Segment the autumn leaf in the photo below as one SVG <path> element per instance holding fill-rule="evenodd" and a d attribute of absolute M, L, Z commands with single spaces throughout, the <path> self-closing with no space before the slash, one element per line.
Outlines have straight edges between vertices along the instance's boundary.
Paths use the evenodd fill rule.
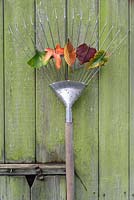
<path fill-rule="evenodd" d="M 69 40 L 68 38 L 68 41 L 64 48 L 64 56 L 66 63 L 70 66 L 72 66 L 75 62 L 76 58 L 76 54 L 75 49 Z"/>
<path fill-rule="evenodd" d="M 109 56 L 104 50 L 99 50 L 95 55 L 90 61 L 90 62 L 87 63 L 87 67 L 88 69 L 95 68 L 103 66 L 107 63 Z"/>
<path fill-rule="evenodd" d="M 60 44 L 57 44 L 55 49 L 47 48 L 45 50 L 46 54 L 44 59 L 46 63 L 47 62 L 52 58 L 54 58 L 56 62 L 55 64 L 57 69 L 60 69 L 61 65 L 61 63 L 62 61 L 60 56 L 64 55 L 64 48 L 62 48 L 61 49 Z"/>
<path fill-rule="evenodd" d="M 84 43 L 82 44 L 81 45 L 77 47 L 76 51 L 76 55 L 77 57 L 80 62 L 80 64 L 83 64 L 90 61 L 91 58 L 93 58 L 96 52 L 96 49 L 95 48 L 91 48 L 91 47 Z"/>
<path fill-rule="evenodd" d="M 45 61 L 44 59 L 46 54 L 45 52 L 36 51 L 36 54 L 27 62 L 31 67 L 35 68 L 39 68 L 43 66 L 47 65 L 49 60 Z"/>

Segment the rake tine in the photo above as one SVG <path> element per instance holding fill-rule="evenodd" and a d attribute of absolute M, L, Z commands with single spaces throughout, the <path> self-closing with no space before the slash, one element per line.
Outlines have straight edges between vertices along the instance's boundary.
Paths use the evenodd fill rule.
<path fill-rule="evenodd" d="M 91 35 L 91 38 L 89 44 L 91 43 L 94 36 L 95 31 L 98 25 L 98 15 L 94 26 L 93 31 Z"/>
<path fill-rule="evenodd" d="M 84 41 L 83 43 L 85 43 L 87 36 L 88 31 L 90 24 L 91 20 L 90 22 L 90 17 L 89 17 L 87 26 L 85 34 Z"/>
<path fill-rule="evenodd" d="M 78 30 L 78 34 L 77 41 L 77 45 L 78 47 L 80 35 L 81 31 L 82 19 L 82 10 L 80 13 L 80 22 Z"/>
<path fill-rule="evenodd" d="M 55 44 L 52 32 L 49 20 L 47 15 L 46 14 L 46 19 L 48 24 L 50 35 L 52 40 L 53 46 L 55 49 Z"/>
<path fill-rule="evenodd" d="M 48 47 L 49 49 L 49 45 L 46 35 L 45 30 L 42 23 L 39 15 L 37 11 L 37 15 L 41 28 L 43 33 Z"/>
<path fill-rule="evenodd" d="M 99 15 L 97 15 L 97 18 L 94 26 L 93 31 L 91 35 L 91 38 L 89 43 L 89 47 L 90 49 L 90 44 L 92 40 L 92 39 L 94 36 L 94 34 L 98 24 L 98 19 Z M 85 77 L 86 73 L 86 71 L 84 70 L 80 73 L 79 77 L 81 78 L 78 80 L 82 80 L 82 77 Z M 88 48 L 88 50 L 89 50 L 89 49 Z M 88 51 L 87 52 L 88 54 Z"/>
<path fill-rule="evenodd" d="M 84 42 L 82 43 L 85 43 L 88 31 L 90 23 L 90 15 L 88 19 L 88 24 L 86 30 L 85 37 L 84 38 Z M 85 69 L 83 69 L 82 71 L 81 69 L 81 73 L 80 71 L 78 78 L 77 76 L 78 79 L 77 80 L 79 81 L 82 75 L 86 73 Z"/>
<path fill-rule="evenodd" d="M 49 20 L 48 16 L 46 14 L 46 17 L 48 24 L 50 34 L 52 41 L 54 49 L 55 47 L 54 38 L 52 32 L 52 31 Z M 55 72 L 57 75 L 57 81 L 59 78 L 59 74 L 55 67 L 54 68 Z M 54 63 L 53 59 L 52 62 Z"/>
<path fill-rule="evenodd" d="M 82 19 L 83 15 L 82 17 L 82 12 L 81 10 L 79 16 L 80 14 L 80 21 L 79 25 L 78 30 L 77 43 L 77 47 L 79 43 L 79 41 L 81 31 Z M 73 69 L 73 71 L 76 65 L 76 63 L 74 63 Z M 74 73 L 72 73 L 72 79 L 74 79 Z"/>
<path fill-rule="evenodd" d="M 105 54 L 105 52 L 109 51 L 108 50 L 116 39 L 118 35 L 120 32 L 120 30 L 117 31 L 117 32 L 110 43 L 109 44 L 106 50 L 103 55 L 101 57 L 102 59 Z M 86 73 L 82 80 L 85 82 L 88 82 L 89 76 L 91 74 L 87 73 Z"/>
<path fill-rule="evenodd" d="M 67 0 L 66 1 L 65 0 L 66 4 L 64 8 L 64 23 L 65 25 L 64 24 L 65 36 L 65 44 L 67 42 L 68 38 L 68 25 L 67 12 Z M 69 64 L 65 63 L 65 80 L 68 80 L 68 65 Z"/>
<path fill-rule="evenodd" d="M 37 16 L 42 30 L 46 41 L 48 47 L 50 47 L 50 46 L 47 39 L 44 27 L 43 26 L 41 19 L 38 12 L 37 11 Z M 50 62 L 49 61 L 50 68 L 51 66 L 50 72 L 52 68 L 52 70 L 54 75 L 55 75 L 55 69 L 53 68 L 56 68 L 52 66 Z M 53 60 L 52 58 L 53 65 L 55 65 Z M 55 78 L 56 78 L 56 77 L 55 76 Z"/>
<path fill-rule="evenodd" d="M 108 50 L 116 39 L 118 37 L 118 35 L 120 33 L 120 30 L 117 31 L 111 42 L 109 44 L 106 50 L 107 52 Z M 83 81 L 86 82 L 88 85 L 90 81 L 92 79 L 92 77 L 89 79 L 88 74 L 86 74 L 86 77 L 83 78 Z M 119 45 L 117 46 L 117 49 L 122 43 L 125 39 L 127 37 L 127 35 L 125 35 L 120 42 Z M 105 53 L 101 57 L 103 57 L 105 55 Z M 93 77 L 94 77 L 94 74 L 93 74 Z M 96 73 L 95 74 L 96 74 Z M 89 79 L 89 80 L 88 79 Z"/>
<path fill-rule="evenodd" d="M 30 55 L 34 53 L 31 52 L 31 54 L 28 54 L 24 47 L 24 43 L 19 40 L 18 39 L 12 29 L 10 25 L 9 24 L 8 29 L 10 34 L 12 35 L 14 40 L 16 41 L 19 46 L 18 45 L 19 49 L 22 49 L 26 56 L 29 58 L 32 56 Z"/>
<path fill-rule="evenodd" d="M 53 48 L 55 48 L 55 44 L 54 39 L 52 32 L 52 31 L 49 20 L 48 16 L 46 14 L 46 19 L 47 21 L 50 34 L 52 40 L 53 46 Z M 57 70 L 56 70 L 54 66 L 55 73 L 56 71 L 57 79 L 59 79 L 59 74 Z M 52 61 L 54 65 L 54 61 L 52 59 Z"/>
<path fill-rule="evenodd" d="M 35 41 L 36 39 L 35 43 L 39 42 L 39 44 L 42 48 L 43 51 L 42 43 L 43 45 L 43 41 L 39 39 L 41 38 L 38 37 L 38 32 L 36 31 L 34 23 L 33 24 L 32 20 L 30 16 L 30 21 L 33 27 L 34 31 L 34 32 L 36 36 Z M 35 48 L 38 49 L 36 46 L 35 44 Z"/>
<path fill-rule="evenodd" d="M 43 70 L 45 72 L 45 75 L 49 83 L 50 82 L 50 83 L 54 81 L 51 78 L 49 72 L 47 72 L 48 69 L 47 67 L 43 68 Z M 46 72 L 45 72 L 46 71 Z"/>
<path fill-rule="evenodd" d="M 105 23 L 103 27 L 99 37 L 96 43 L 95 44 L 95 48 L 97 48 L 98 43 L 103 35 L 103 33 L 104 33 L 107 26 L 107 23 Z M 95 42 L 95 41 L 94 40 L 94 42 Z M 93 43 L 92 44 L 93 46 Z"/>
<path fill-rule="evenodd" d="M 42 47 L 43 41 L 39 39 L 41 38 L 39 37 L 38 36 L 35 25 L 34 24 L 30 15 L 30 20 L 32 27 L 33 25 L 34 33 L 35 33 L 37 37 L 35 39 L 39 40 L 38 41 L 41 45 Z M 46 76 L 48 81 L 52 81 L 51 75 L 52 76 L 51 74 L 50 76 L 51 72 L 49 75 L 49 70 L 48 66 L 45 66 L 44 70 L 46 71 Z M 24 20 L 24 25 L 26 30 L 27 30 L 26 27 L 25 22 Z M 49 66 L 52 66 L 50 64 L 49 62 Z M 35 48 L 37 49 L 36 45 Z M 43 47 L 42 48 L 43 50 Z"/>
<path fill-rule="evenodd" d="M 57 13 L 55 8 L 55 12 L 56 22 L 58 35 L 59 44 L 61 44 L 60 34 L 59 27 L 58 18 Z M 63 79 L 64 75 L 64 70 L 59 70 L 59 72 L 61 76 L 60 75 L 61 81 Z M 63 67 L 63 59 L 61 57 L 62 63 L 62 69 Z M 63 77 L 62 78 L 62 76 L 63 76 Z"/>
<path fill-rule="evenodd" d="M 112 26 L 107 34 L 106 38 L 105 39 L 102 44 L 101 43 L 100 50 L 102 48 L 109 37 L 109 36 L 111 33 L 114 27 L 113 24 Z"/>
<path fill-rule="evenodd" d="M 126 34 L 119 43 L 117 47 L 109 54 L 113 55 L 116 51 L 118 49 L 119 49 L 124 40 L 128 37 L 128 34 Z"/>
<path fill-rule="evenodd" d="M 73 39 L 74 27 L 74 18 L 75 20 L 74 15 L 74 9 L 73 7 L 72 14 L 72 20 L 71 33 L 71 40 L 73 43 Z M 75 63 L 72 67 L 73 72 L 72 73 L 72 80 L 74 80 L 74 69 Z"/>
<path fill-rule="evenodd" d="M 120 32 L 120 28 L 116 33 L 112 40 L 109 44 L 106 49 L 107 52 L 108 50 L 111 46 L 114 41 L 115 41 L 117 37 Z"/>
<path fill-rule="evenodd" d="M 73 41 L 73 37 L 74 25 L 74 9 L 73 7 L 72 18 L 72 24 L 71 37 L 71 41 Z"/>
<path fill-rule="evenodd" d="M 57 30 L 58 36 L 59 44 L 61 44 L 60 34 L 59 27 L 58 18 L 56 8 L 55 10 L 55 14 L 56 20 Z"/>
<path fill-rule="evenodd" d="M 35 45 L 35 43 L 31 35 L 27 30 L 27 28 L 25 20 L 23 18 L 23 24 L 26 32 L 29 36 L 33 45 L 34 47 Z"/>
<path fill-rule="evenodd" d="M 92 76 L 93 70 L 90 71 L 89 69 L 89 73 L 86 68 L 85 71 L 83 75 L 84 76 L 80 78 L 79 81 L 81 82 L 85 82 L 85 80 L 88 76 L 89 78 L 91 74 Z"/>
<path fill-rule="evenodd" d="M 99 38 L 98 39 L 95 46 L 96 48 L 96 44 L 97 45 L 105 30 L 106 29 L 107 23 L 105 23 Z M 93 73 L 92 72 L 86 73 L 88 72 L 83 73 L 85 74 L 82 79 L 83 82 L 86 82 L 85 78 L 87 77 L 91 77 L 89 76 Z M 93 46 L 93 43 L 92 44 Z"/>
<path fill-rule="evenodd" d="M 22 37 L 22 35 L 18 29 L 17 24 L 15 26 L 16 33 L 17 31 L 19 33 L 19 37 L 20 37 L 24 45 L 27 46 L 27 47 L 31 53 L 33 53 L 31 49 L 27 44 L 24 37 Z M 12 32 L 16 38 L 17 40 L 17 36 L 15 36 L 15 34 L 12 29 Z M 10 28 L 11 30 L 11 27 Z M 18 40 L 19 40 L 19 39 L 18 38 Z"/>
<path fill-rule="evenodd" d="M 89 83 L 100 70 L 100 66 L 99 68 L 97 68 L 93 74 L 90 79 L 89 78 L 87 82 L 85 82 L 87 86 Z"/>

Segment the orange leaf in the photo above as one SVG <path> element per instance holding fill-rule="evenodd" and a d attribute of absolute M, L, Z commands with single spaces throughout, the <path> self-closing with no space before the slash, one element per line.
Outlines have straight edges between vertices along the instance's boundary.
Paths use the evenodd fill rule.
<path fill-rule="evenodd" d="M 73 46 L 69 40 L 68 38 L 68 41 L 64 48 L 64 56 L 65 60 L 69 66 L 72 66 L 74 63 L 76 59 L 76 52 Z"/>
<path fill-rule="evenodd" d="M 44 61 L 47 62 L 51 57 L 52 55 L 53 57 L 54 50 L 49 48 L 47 48 L 46 47 L 45 52 L 47 52 L 44 58 Z"/>
<path fill-rule="evenodd" d="M 59 70 L 61 66 L 61 62 L 62 62 L 61 58 L 59 54 L 54 53 L 54 55 L 53 55 L 55 59 L 56 63 L 55 64 L 57 70 Z"/>
<path fill-rule="evenodd" d="M 64 55 L 64 48 L 61 48 L 60 44 L 57 44 L 55 50 L 56 54 L 63 55 Z"/>

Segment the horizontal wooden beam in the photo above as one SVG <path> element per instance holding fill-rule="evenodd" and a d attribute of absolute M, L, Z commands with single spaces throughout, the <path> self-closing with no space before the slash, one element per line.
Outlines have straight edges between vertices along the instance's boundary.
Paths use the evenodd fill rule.
<path fill-rule="evenodd" d="M 12 176 L 13 175 L 19 176 L 32 175 L 65 175 L 66 171 L 65 173 L 65 164 L 56 164 L 58 163 L 54 164 L 52 163 L 50 164 L 0 164 L 0 176 L 8 175 Z"/>

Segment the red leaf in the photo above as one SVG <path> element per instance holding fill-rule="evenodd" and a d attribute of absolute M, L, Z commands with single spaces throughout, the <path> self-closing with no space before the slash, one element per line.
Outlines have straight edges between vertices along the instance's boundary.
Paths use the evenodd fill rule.
<path fill-rule="evenodd" d="M 90 61 L 91 58 L 93 58 L 96 52 L 96 49 L 95 48 L 91 48 L 91 47 L 84 43 L 82 44 L 78 47 L 77 46 L 76 55 L 77 57 L 80 62 L 80 64 L 83 64 Z"/>

